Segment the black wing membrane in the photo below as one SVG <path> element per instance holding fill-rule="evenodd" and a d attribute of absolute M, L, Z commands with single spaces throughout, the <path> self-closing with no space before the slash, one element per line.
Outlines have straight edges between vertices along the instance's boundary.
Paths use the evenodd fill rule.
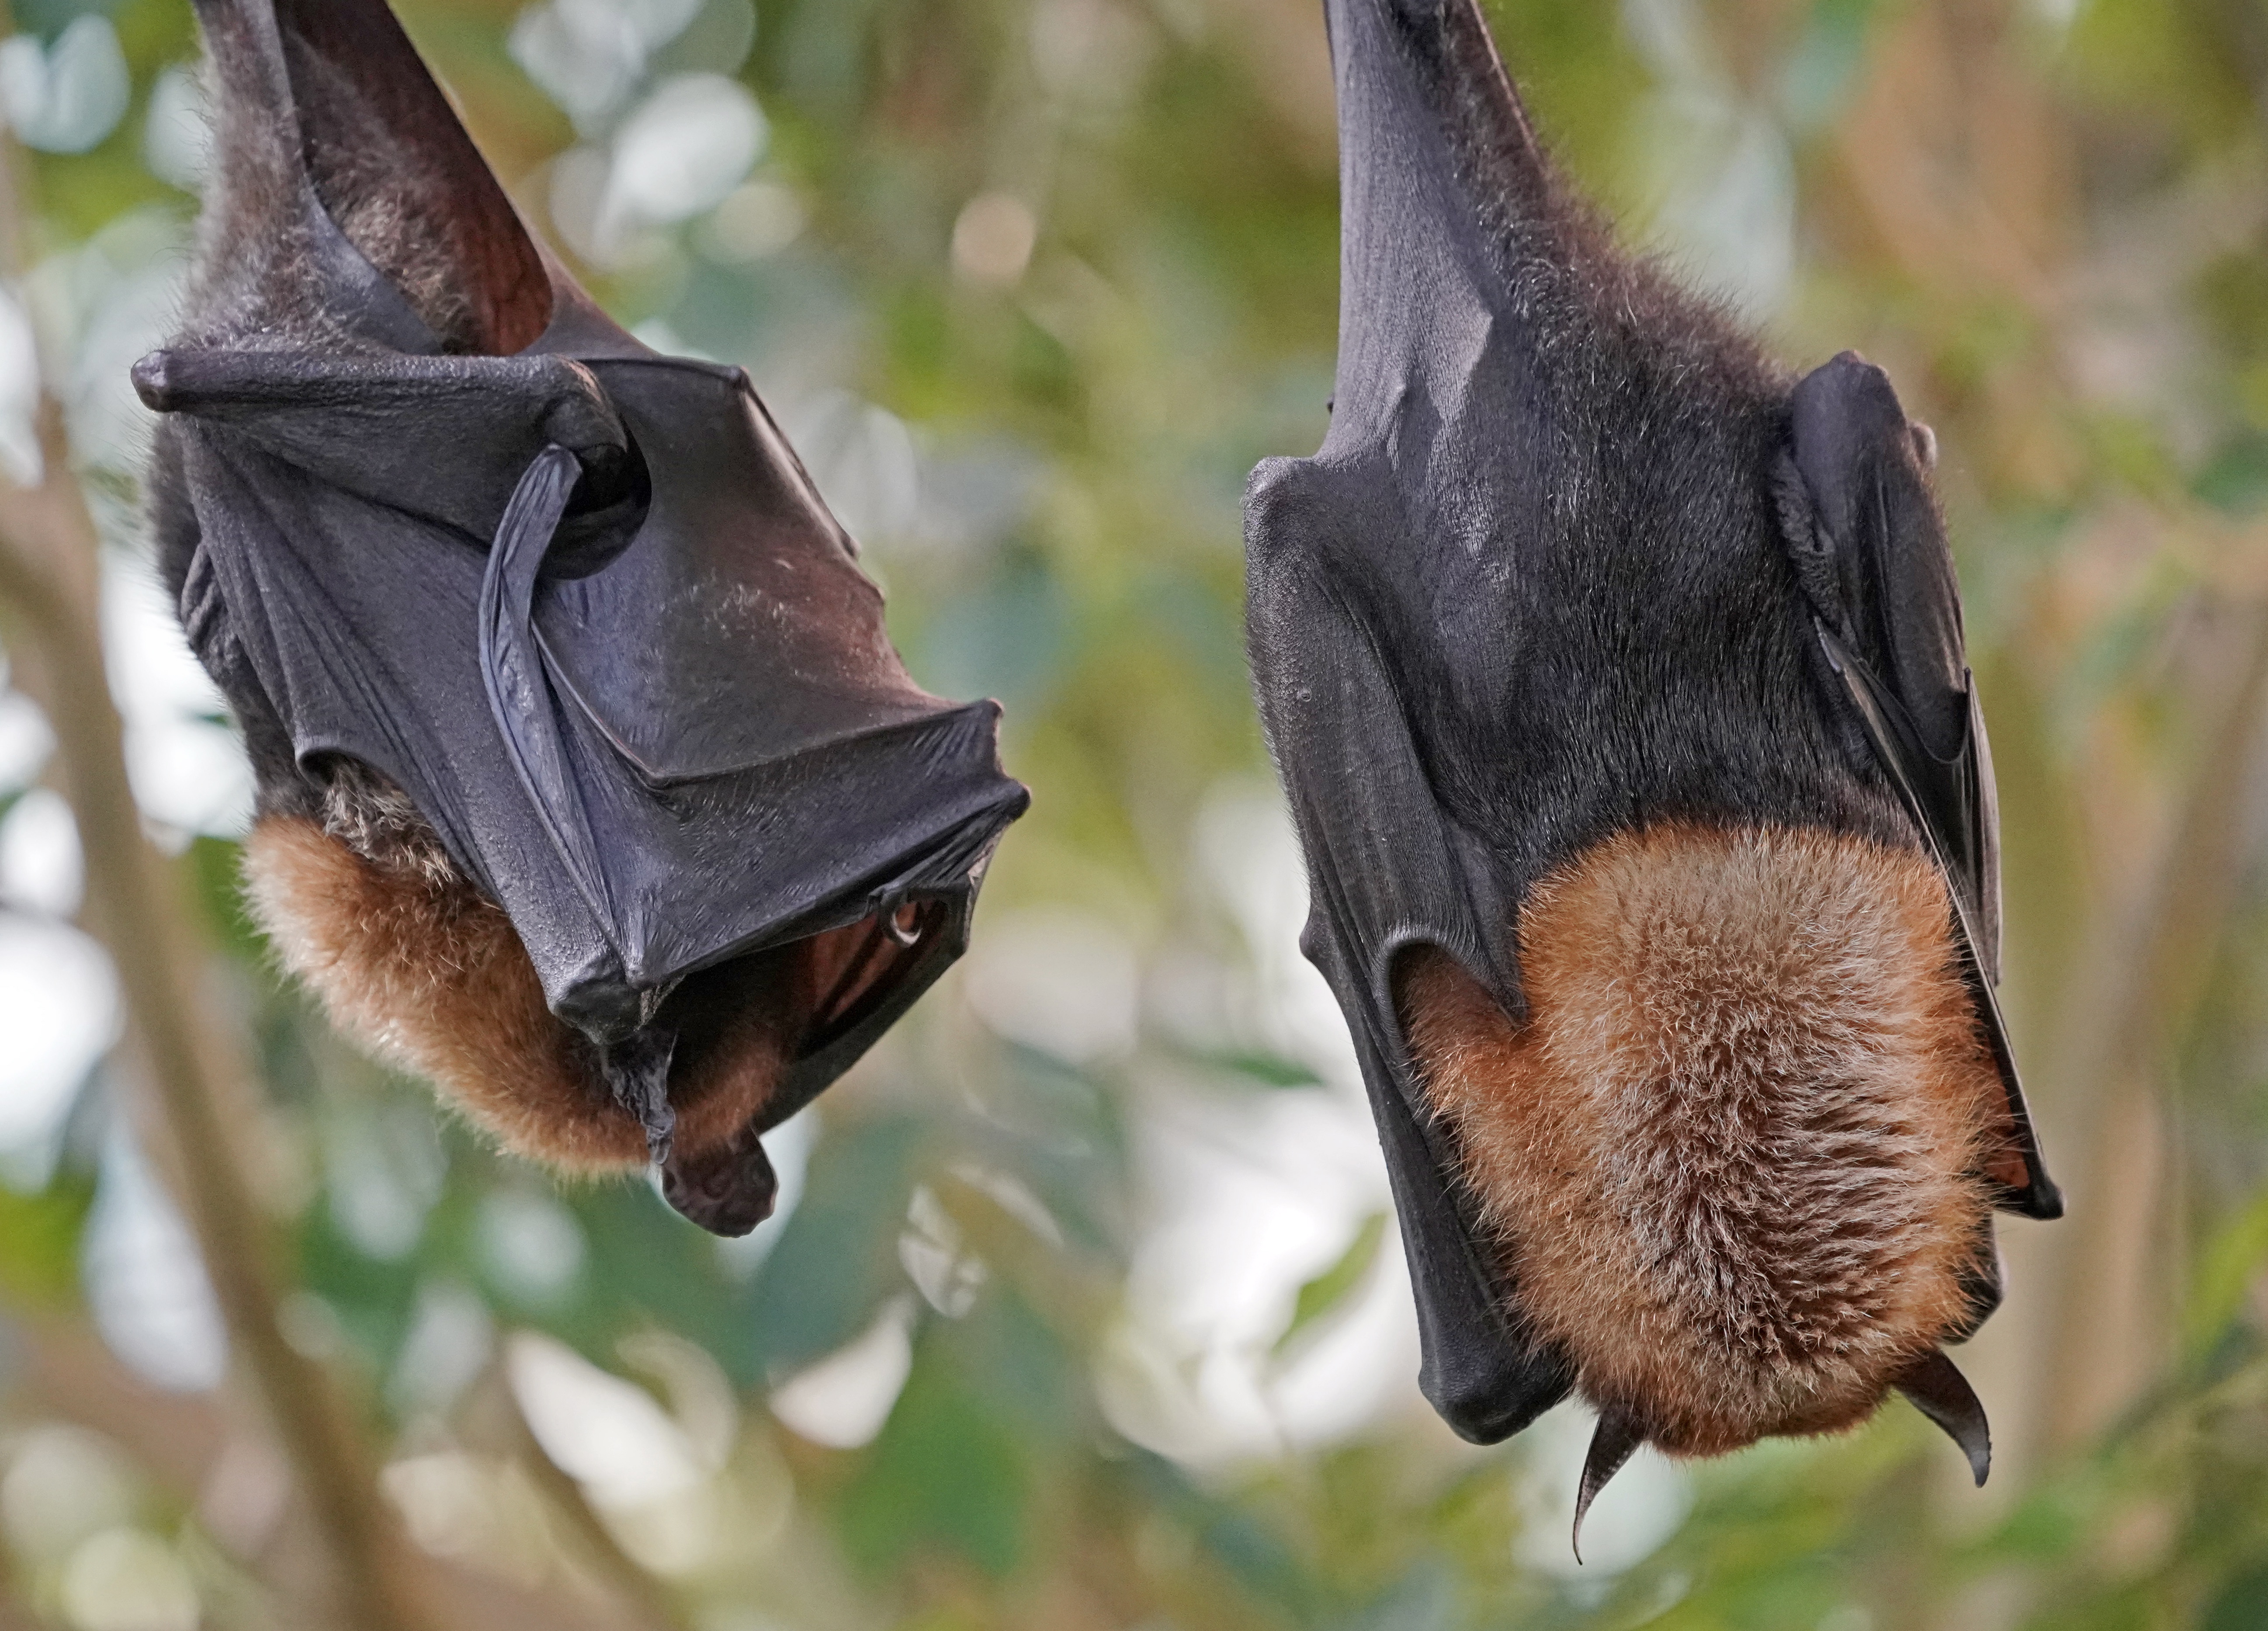
<path fill-rule="evenodd" d="M 1521 1329 L 1514 1300 L 1484 1251 L 1469 1195 L 1451 1178 L 1455 1157 L 1418 1096 L 1391 987 L 1395 954 L 1420 942 L 1447 951 L 1513 1006 L 1517 970 L 1507 943 L 1511 899 L 1494 869 L 1474 857 L 1475 834 L 1444 810 L 1443 767 L 1423 739 L 1429 703 L 1452 702 L 1459 676 L 1410 670 L 1427 647 L 1411 617 L 1486 615 L 1496 542 L 1530 513 L 1543 486 L 1536 444 L 1495 404 L 1521 396 L 1527 360 L 1516 329 L 1502 323 L 1505 284 L 1474 200 L 1476 175 L 1450 144 L 1443 114 L 1469 95 L 1491 144 L 1516 150 L 1504 173 L 1517 185 L 1530 173 L 1516 158 L 1528 133 L 1499 71 L 1490 86 L 1493 49 L 1475 18 L 1437 27 L 1395 5 L 1335 0 L 1328 8 L 1340 107 L 1343 235 L 1341 343 L 1329 437 L 1314 459 L 1269 461 L 1256 472 L 1247 501 L 1248 633 L 1256 696 L 1308 860 L 1313 906 L 1304 946 L 1331 983 L 1350 1021 L 1386 1155 L 1416 1295 L 1423 1348 L 1420 1387 L 1450 1426 L 1477 1443 L 1506 1437 L 1565 1396 L 1573 1379 L 1565 1362 Z M 1472 547 L 1434 550 L 1418 541 L 1447 533 Z"/>
<path fill-rule="evenodd" d="M 1406 945 L 1438 944 L 1469 967 L 1492 967 L 1489 883 L 1459 860 L 1460 836 L 1441 816 L 1407 727 L 1395 664 L 1320 540 L 1381 520 L 1364 500 L 1365 485 L 1318 461 L 1275 461 L 1261 468 L 1248 499 L 1248 617 L 1255 683 L 1271 748 L 1307 853 L 1312 904 L 1302 947 L 1327 977 L 1348 1016 L 1384 1150 L 1416 1299 L 1422 1340 L 1421 1389 L 1444 1417 L 1465 1436 L 1489 1443 L 1513 1433 L 1567 1394 L 1572 1378 L 1563 1361 L 1528 1337 L 1482 1251 L 1468 1196 L 1449 1179 L 1455 1158 L 1416 1095 L 1391 986 L 1394 956 Z"/>
<path fill-rule="evenodd" d="M 623 1044 L 689 973 L 869 918 L 917 922 L 922 937 L 875 993 L 796 1061 L 762 1118 L 776 1124 L 843 1070 L 961 952 L 986 859 L 1027 796 L 998 765 L 996 705 L 942 703 L 913 685 L 885 635 L 880 594 L 741 371 L 657 354 L 614 325 L 524 229 L 382 0 L 197 0 L 223 100 L 222 195 L 285 199 L 286 230 L 258 240 L 207 242 L 183 335 L 136 369 L 143 399 L 162 414 L 158 455 L 188 493 L 182 610 L 194 646 L 252 727 L 262 723 L 304 769 L 339 755 L 367 764 L 404 788 L 458 866 L 510 915 L 555 1011 L 604 1046 Z M 438 234 L 452 242 L 464 286 L 408 291 L 334 219 L 313 161 L 386 163 L 397 149 L 437 181 L 427 218 L 393 223 L 393 237 Z M 208 236 L 228 232 L 226 209 L 209 213 Z"/>
<path fill-rule="evenodd" d="M 1263 462 L 1247 493 L 1248 629 L 1256 696 L 1310 868 L 1307 953 L 1329 979 L 1353 1033 L 1397 1199 L 1425 1344 L 1421 1386 L 1450 1426 L 1479 1443 L 1504 1438 L 1570 1391 L 1570 1364 L 1523 1326 L 1513 1276 L 1480 1221 L 1448 1131 L 1429 1112 L 1395 1004 L 1395 959 L 1418 945 L 1447 953 L 1517 1022 L 1525 1012 L 1514 922 L 1527 892 L 1557 864 L 1616 830 L 1657 819 L 1825 827 L 1932 851 L 1953 883 L 1980 1012 L 2001 1061 L 2028 1177 L 2002 1203 L 2042 1216 L 2055 1211 L 1991 993 L 1997 970 L 1998 882 L 1990 768 L 1963 663 L 1952 567 L 1909 446 L 1888 475 L 1877 371 L 1839 358 L 1796 397 L 1793 462 L 1834 550 L 1824 571 L 1792 545 L 1769 473 L 1791 455 L 1790 381 L 1712 311 L 1623 257 L 1544 159 L 1474 0 L 1325 0 L 1338 101 L 1342 225 L 1340 342 L 1329 432 L 1313 458 Z M 1851 686 L 1829 668 L 1816 624 L 1841 641 Z M 1974 1289 L 1980 1311 L 1998 1295 L 1981 1268 Z"/>

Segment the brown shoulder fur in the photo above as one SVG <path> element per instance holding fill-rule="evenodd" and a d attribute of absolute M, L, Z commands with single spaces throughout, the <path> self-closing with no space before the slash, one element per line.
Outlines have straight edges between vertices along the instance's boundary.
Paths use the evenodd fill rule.
<path fill-rule="evenodd" d="M 1959 1325 L 1966 1306 L 1960 1277 L 1979 1251 L 1992 1206 L 1984 1170 L 2005 1108 L 1962 980 L 1944 883 L 1922 855 L 1828 831 L 1665 826 L 1619 834 L 1587 851 L 1535 890 L 1518 922 L 1528 1022 L 1516 1029 L 1469 974 L 1430 948 L 1397 968 L 1397 998 L 1429 1098 L 1454 1125 L 1467 1177 L 1501 1244 L 1525 1315 L 1574 1362 L 1580 1391 L 1597 1406 L 1624 1410 L 1672 1454 L 1719 1454 L 1768 1435 L 1829 1432 L 1864 1420 L 1901 1369 Z"/>

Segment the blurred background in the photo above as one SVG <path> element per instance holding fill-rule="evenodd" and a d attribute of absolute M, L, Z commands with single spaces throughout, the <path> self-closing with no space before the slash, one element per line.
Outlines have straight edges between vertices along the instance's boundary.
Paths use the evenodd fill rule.
<path fill-rule="evenodd" d="M 1644 1453 L 1594 1513 L 1580 1569 L 1565 1537 L 1587 1420 L 1572 1405 L 1498 1450 L 1457 1443 L 1417 1395 L 1415 1331 L 1382 1172 L 1340 1018 L 1296 948 L 1305 882 L 1252 716 L 1241 651 L 1238 492 L 1254 461 L 1320 442 L 1332 373 L 1336 279 L 1332 95 L 1314 0 L 401 0 L 401 15 L 525 214 L 649 343 L 746 365 L 886 587 L 897 643 L 929 690 L 1005 703 L 1005 762 L 1037 795 L 999 852 L 969 958 L 836 1089 L 767 1140 L 785 1185 L 780 1213 L 747 1241 L 720 1244 L 679 1221 L 643 1182 L 560 1188 L 344 1047 L 271 968 L 234 896 L 250 784 L 236 740 L 152 583 L 137 506 L 149 428 L 126 369 L 166 331 L 206 158 L 186 0 L 17 0 L 0 46 L 0 107 L 21 159 L 0 268 L 0 527 L 82 498 L 102 539 L 93 585 L 139 819 L 198 911 L 194 1006 L 240 1064 L 223 1114 L 272 1253 L 284 1356 L 247 1363 L 189 1225 L 119 973 L 84 921 L 90 876 L 37 683 L 0 705 L 0 1627 L 620 1627 L 691 1631 L 1725 1627 L 1748 1631 L 2268 1627 L 2268 5 L 2227 0 L 1494 0 L 1497 37 L 1550 142 L 1625 232 L 1750 316 L 1798 365 L 1859 346 L 1936 429 L 2005 813 L 2010 1012 L 2070 1219 L 2002 1224 L 2011 1296 L 1962 1359 L 1992 1411 L 1999 1453 L 1989 1488 L 1903 1403 L 1859 1432 L 1686 1468 Z M 328 1382 L 387 1524 L 453 1596 L 416 1622 L 323 1585 L 331 1517 L 296 1480 L 262 1388 L 286 1361 Z M 8 644 L 38 644 L 37 616 L 16 604 Z"/>

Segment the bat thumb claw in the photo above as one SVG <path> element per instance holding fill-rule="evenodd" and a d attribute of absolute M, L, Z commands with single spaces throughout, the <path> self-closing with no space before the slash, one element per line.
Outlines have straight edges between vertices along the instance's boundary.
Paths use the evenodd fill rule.
<path fill-rule="evenodd" d="M 1572 1542 L 1577 1562 L 1581 1563 L 1580 1536 L 1584 1521 L 1594 1499 L 1645 1441 L 1645 1434 L 1629 1416 L 1611 1407 L 1602 1413 L 1590 1444 L 1579 1487 L 1572 1527 Z"/>
<path fill-rule="evenodd" d="M 1990 1428 L 1984 1407 L 1970 1384 L 1941 1349 L 1934 1349 L 1911 1364 L 1896 1378 L 1893 1385 L 1952 1439 L 1966 1456 L 1977 1486 L 1983 1487 L 1990 1472 L 1992 1451 Z"/>
<path fill-rule="evenodd" d="M 138 396 L 144 405 L 154 411 L 169 411 L 173 405 L 169 353 L 160 349 L 148 353 L 135 363 L 130 372 L 130 378 Z"/>

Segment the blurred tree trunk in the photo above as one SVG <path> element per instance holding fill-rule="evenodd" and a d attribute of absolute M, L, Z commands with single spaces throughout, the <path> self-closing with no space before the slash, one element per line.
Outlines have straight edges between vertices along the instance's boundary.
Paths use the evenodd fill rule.
<path fill-rule="evenodd" d="M 427 1631 L 438 1624 L 424 1604 L 413 1559 L 377 1484 L 375 1458 L 328 1375 L 288 1345 L 279 1325 L 269 1229 L 247 1180 L 230 1115 L 247 1116 L 260 1101 L 238 1051 L 213 1022 L 196 990 L 205 958 L 174 873 L 145 838 L 124 763 L 122 724 L 109 691 L 99 621 L 99 539 L 74 473 L 60 405 L 43 389 L 36 415 L 43 475 L 38 487 L 0 490 L 0 591 L 11 654 L 21 658 L 24 684 L 47 711 L 85 860 L 88 926 L 111 954 L 129 1014 L 131 1050 L 161 1111 L 165 1148 L 237 1354 L 272 1421 L 328 1552 L 328 1585 L 337 1622 L 361 1631 Z M 0 282 L 19 286 L 26 256 L 25 161 L 11 138 L 0 137 Z"/>

